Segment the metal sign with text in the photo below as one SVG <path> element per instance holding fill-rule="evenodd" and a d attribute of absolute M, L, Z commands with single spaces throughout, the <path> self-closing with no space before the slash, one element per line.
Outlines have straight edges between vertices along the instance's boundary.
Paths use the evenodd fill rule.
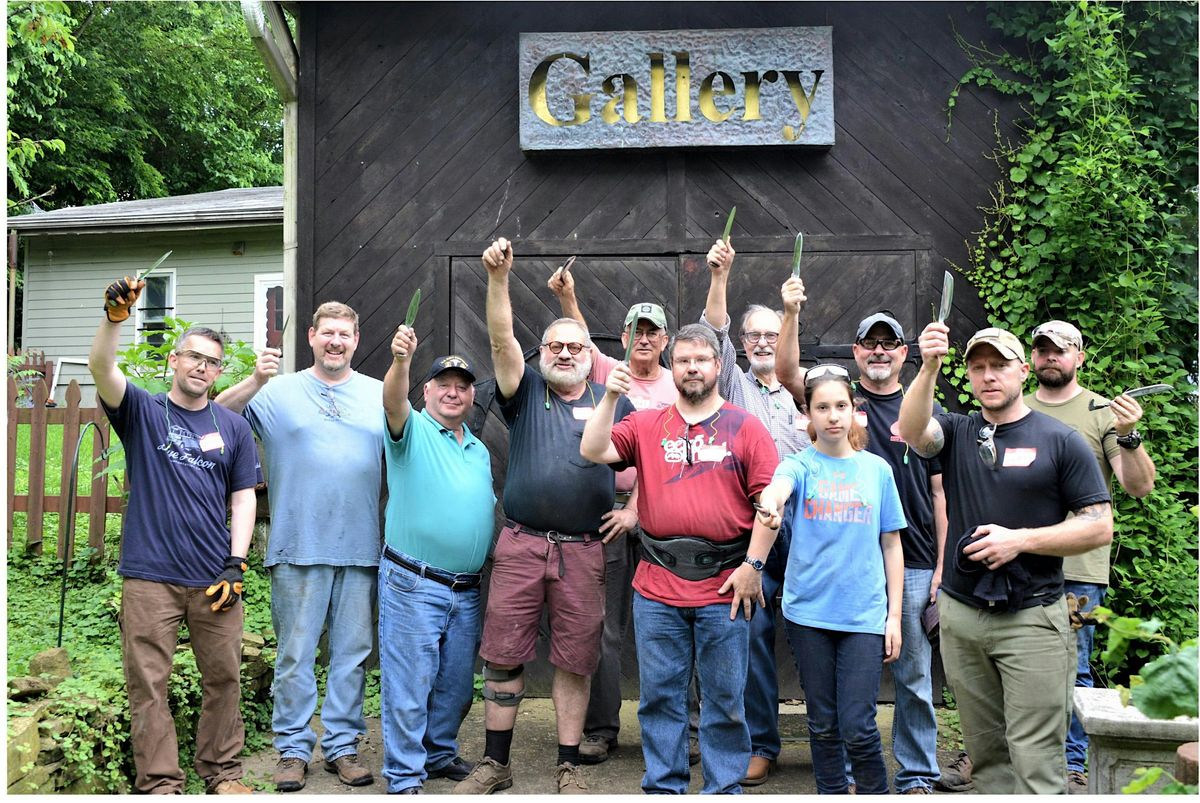
<path fill-rule="evenodd" d="M 520 143 L 522 150 L 761 146 L 831 146 L 834 142 L 832 27 L 806 27 L 711 30 L 521 33 L 519 47 Z"/>

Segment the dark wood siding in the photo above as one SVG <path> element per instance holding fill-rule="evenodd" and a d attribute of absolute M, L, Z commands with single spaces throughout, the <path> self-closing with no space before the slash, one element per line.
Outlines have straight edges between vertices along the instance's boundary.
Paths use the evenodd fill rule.
<path fill-rule="evenodd" d="M 895 311 L 912 340 L 936 305 L 944 268 L 966 264 L 967 241 L 979 226 L 997 168 L 988 158 L 996 134 L 1011 136 L 1013 107 L 976 88 L 962 91 L 949 127 L 945 103 L 957 80 L 971 65 L 954 38 L 995 43 L 982 6 L 962 3 L 621 3 L 397 3 L 297 3 L 301 44 L 299 259 L 297 298 L 301 316 L 325 299 L 343 300 L 361 313 L 363 334 L 355 367 L 378 377 L 387 369 L 389 338 L 415 288 L 424 291 L 417 376 L 437 354 L 461 349 L 488 369 L 479 254 L 496 235 L 514 239 L 518 270 L 514 301 L 518 340 L 527 348 L 558 311 L 544 281 L 561 258 L 575 253 L 581 300 L 593 332 L 616 333 L 624 306 L 649 296 L 663 300 L 673 324 L 697 318 L 708 282 L 702 254 L 721 231 L 729 206 L 739 207 L 732 240 L 739 253 L 729 306 L 736 316 L 749 300 L 777 306 L 795 230 L 805 231 L 808 296 L 802 340 L 813 354 L 846 356 L 856 320 L 882 306 Z M 520 31 L 767 27 L 832 25 L 834 46 L 836 143 L 832 148 L 555 153 L 523 153 L 518 146 L 517 42 Z M 974 291 L 962 280 L 950 324 L 959 342 L 985 323 Z M 495 418 L 486 431 L 502 481 L 505 436 Z"/>

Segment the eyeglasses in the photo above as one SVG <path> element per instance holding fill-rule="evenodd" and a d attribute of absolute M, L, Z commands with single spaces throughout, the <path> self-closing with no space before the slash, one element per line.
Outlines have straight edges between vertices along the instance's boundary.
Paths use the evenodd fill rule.
<path fill-rule="evenodd" d="M 321 414 L 329 420 L 340 420 L 341 414 L 334 399 L 332 389 L 327 387 L 322 387 L 319 391 L 319 395 L 327 405 L 319 408 Z"/>
<path fill-rule="evenodd" d="M 862 338 L 857 343 L 863 348 L 869 351 L 874 351 L 877 346 L 881 346 L 886 351 L 892 351 L 903 345 L 903 340 L 896 339 Z"/>
<path fill-rule="evenodd" d="M 206 368 L 219 372 L 223 369 L 223 360 L 190 350 L 175 352 L 178 357 L 185 359 L 193 365 L 198 365 L 203 364 Z"/>
<path fill-rule="evenodd" d="M 553 341 L 546 343 L 541 343 L 542 346 L 549 349 L 554 354 L 560 354 L 565 346 L 570 355 L 578 355 L 584 349 L 585 345 L 578 342 L 570 342 L 566 343 L 559 341 Z"/>
<path fill-rule="evenodd" d="M 677 368 L 686 368 L 693 367 L 705 369 L 711 366 L 715 361 L 713 357 L 698 357 L 696 358 L 674 358 L 672 361 L 673 366 Z"/>
<path fill-rule="evenodd" d="M 850 382 L 850 375 L 848 370 L 840 365 L 832 364 L 819 364 L 807 370 L 805 378 L 806 387 L 820 378 L 830 376 Z"/>
<path fill-rule="evenodd" d="M 769 345 L 773 345 L 777 343 L 779 336 L 779 332 L 752 331 L 742 333 L 741 337 L 744 342 L 751 343 L 756 343 L 764 339 Z"/>
<path fill-rule="evenodd" d="M 997 461 L 997 450 L 994 439 L 997 424 L 992 423 L 984 426 L 979 430 L 977 437 L 977 444 L 978 454 L 981 460 L 990 468 L 995 469 Z"/>

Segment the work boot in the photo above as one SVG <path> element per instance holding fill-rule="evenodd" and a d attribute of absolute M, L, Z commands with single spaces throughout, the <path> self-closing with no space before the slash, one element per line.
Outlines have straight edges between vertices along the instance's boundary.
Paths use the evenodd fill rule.
<path fill-rule="evenodd" d="M 230 794 L 253 794 L 253 790 L 241 782 L 241 779 L 229 779 L 217 783 L 210 789 L 210 793 L 219 795 Z"/>
<path fill-rule="evenodd" d="M 972 770 L 972 761 L 966 752 L 960 752 L 955 760 L 941 772 L 941 777 L 935 783 L 935 788 L 945 791 L 954 792 L 967 791 L 973 789 L 973 785 L 971 776 Z"/>
<path fill-rule="evenodd" d="M 471 771 L 472 767 L 459 756 L 455 756 L 449 763 L 435 770 L 427 771 L 427 778 L 447 778 L 456 782 L 461 781 L 467 778 Z"/>
<path fill-rule="evenodd" d="M 609 753 L 616 749 L 617 743 L 615 739 L 611 740 L 599 734 L 586 735 L 579 748 L 580 760 L 582 764 L 591 765 L 602 763 L 609 758 Z"/>
<path fill-rule="evenodd" d="M 766 781 L 776 762 L 765 757 L 759 756 L 751 756 L 746 776 L 741 781 L 741 786 L 755 786 L 760 785 Z"/>
<path fill-rule="evenodd" d="M 306 785 L 306 775 L 308 764 L 302 759 L 295 757 L 285 757 L 278 760 L 272 780 L 278 792 L 291 792 L 298 791 Z"/>
<path fill-rule="evenodd" d="M 697 764 L 701 758 L 700 746 L 698 737 L 694 736 L 690 736 L 689 741 L 688 762 L 690 766 Z"/>
<path fill-rule="evenodd" d="M 343 755 L 332 761 L 325 760 L 325 767 L 326 771 L 337 774 L 339 781 L 349 786 L 355 787 L 373 784 L 374 779 L 373 775 L 367 767 L 360 763 L 357 754 L 352 753 Z"/>
<path fill-rule="evenodd" d="M 475 766 L 467 777 L 453 788 L 452 794 L 488 794 L 511 787 L 513 783 L 512 777 L 511 763 L 503 765 L 490 757 L 484 756 Z"/>
<path fill-rule="evenodd" d="M 590 791 L 584 779 L 580 767 L 572 763 L 566 762 L 559 764 L 555 771 L 559 794 L 590 794 Z"/>
<path fill-rule="evenodd" d="M 1067 789 L 1069 794 L 1088 794 L 1088 779 L 1085 772 L 1078 770 L 1068 770 L 1067 775 Z"/>

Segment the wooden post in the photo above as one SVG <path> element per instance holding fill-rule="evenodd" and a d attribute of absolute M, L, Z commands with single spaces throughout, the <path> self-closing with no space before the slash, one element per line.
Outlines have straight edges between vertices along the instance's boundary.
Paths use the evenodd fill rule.
<path fill-rule="evenodd" d="M 11 549 L 13 542 L 13 521 L 15 513 L 15 487 L 17 432 L 17 417 L 16 400 L 18 393 L 15 381 L 10 375 L 7 380 L 7 487 L 8 498 L 7 507 L 7 538 L 8 548 Z"/>
<path fill-rule="evenodd" d="M 32 388 L 33 406 L 30 412 L 29 482 L 29 500 L 26 533 L 26 550 L 35 554 L 42 554 L 44 519 L 45 469 L 47 430 L 47 414 L 45 403 L 49 391 L 43 380 L 34 383 Z"/>

